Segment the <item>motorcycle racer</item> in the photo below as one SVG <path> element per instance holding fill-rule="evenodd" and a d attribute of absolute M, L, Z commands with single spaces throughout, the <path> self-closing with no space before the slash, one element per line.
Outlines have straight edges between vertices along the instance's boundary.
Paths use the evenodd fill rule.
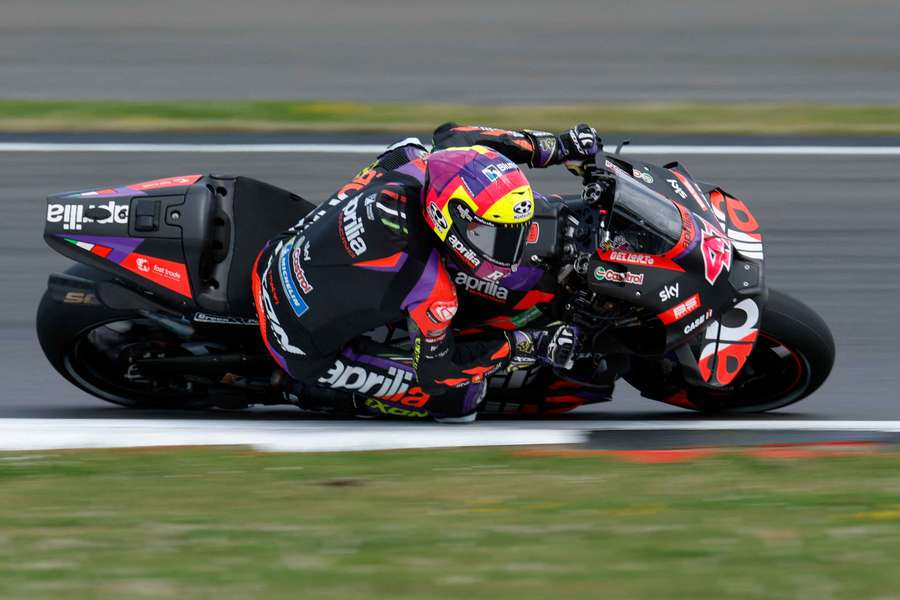
<path fill-rule="evenodd" d="M 509 331 L 464 338 L 451 330 L 458 304 L 456 289 L 447 271 L 448 264 L 481 280 L 498 283 L 515 271 L 522 257 L 527 232 L 534 212 L 534 193 L 519 164 L 542 167 L 593 157 L 599 145 L 595 129 L 582 124 L 559 135 L 534 130 L 513 131 L 448 123 L 435 130 L 431 151 L 414 139 L 395 144 L 341 188 L 329 200 L 266 245 L 257 258 L 253 276 L 253 293 L 263 339 L 271 355 L 294 383 L 293 394 L 301 408 L 358 411 L 416 418 L 431 417 L 444 422 L 472 422 L 486 391 L 488 376 L 497 372 L 531 366 L 539 362 L 565 369 L 572 368 L 579 343 L 577 328 L 559 323 L 539 329 Z M 389 329 L 406 319 L 413 352 L 404 354 L 362 335 L 384 325 Z"/>

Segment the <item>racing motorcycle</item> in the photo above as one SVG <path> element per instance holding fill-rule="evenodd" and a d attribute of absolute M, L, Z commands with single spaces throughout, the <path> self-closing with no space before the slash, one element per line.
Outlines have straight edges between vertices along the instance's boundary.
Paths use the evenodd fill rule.
<path fill-rule="evenodd" d="M 461 271 L 450 271 L 460 292 L 460 308 L 454 321 L 461 335 L 564 321 L 579 325 L 586 339 L 574 369 L 564 372 L 542 367 L 492 375 L 480 412 L 504 415 L 545 415 L 611 399 L 614 382 L 623 378 L 648 398 L 702 412 L 762 412 L 787 406 L 813 393 L 827 379 L 834 361 L 834 342 L 825 322 L 806 305 L 765 285 L 764 234 L 747 204 L 719 187 L 696 180 L 677 161 L 660 167 L 622 154 L 620 148 L 576 167 L 582 178 L 581 194 L 540 198 L 527 237 L 525 257 L 517 271 L 501 281 L 481 281 Z M 277 367 L 263 347 L 250 293 L 251 263 L 264 242 L 317 208 L 300 196 L 246 176 L 189 175 L 120 186 L 56 194 L 48 197 L 44 238 L 50 247 L 77 262 L 63 273 L 51 275 L 37 314 L 37 333 L 43 351 L 54 368 L 71 383 L 103 400 L 129 407 L 234 409 L 291 402 L 278 384 Z M 428 416 L 421 404 L 389 403 L 374 398 L 359 407 L 360 413 L 405 416 Z M 371 334 L 373 340 L 411 354 L 402 323 Z"/>

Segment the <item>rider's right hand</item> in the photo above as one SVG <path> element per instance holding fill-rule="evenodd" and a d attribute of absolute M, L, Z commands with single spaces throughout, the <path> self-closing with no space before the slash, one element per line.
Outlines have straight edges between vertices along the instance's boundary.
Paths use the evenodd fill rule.
<path fill-rule="evenodd" d="M 557 154 L 555 162 L 560 163 L 571 161 L 582 161 L 593 158 L 599 149 L 601 142 L 595 129 L 586 124 L 580 124 L 573 128 L 562 133 L 557 136 Z"/>

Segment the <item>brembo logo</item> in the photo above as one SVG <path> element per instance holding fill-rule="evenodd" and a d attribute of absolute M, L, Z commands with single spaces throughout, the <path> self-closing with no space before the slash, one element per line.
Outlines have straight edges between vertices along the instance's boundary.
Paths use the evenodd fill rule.
<path fill-rule="evenodd" d="M 508 290 L 494 282 L 481 279 L 471 276 L 463 272 L 458 272 L 454 281 L 456 284 L 462 286 L 468 291 L 483 296 L 502 301 L 508 300 Z"/>
<path fill-rule="evenodd" d="M 120 205 L 111 200 L 104 204 L 95 205 L 69 204 L 48 204 L 46 219 L 47 223 L 62 223 L 63 230 L 77 231 L 83 229 L 83 225 L 87 223 L 95 223 L 100 225 L 113 224 L 128 224 L 129 205 Z M 105 210 L 109 213 L 108 217 L 97 220 L 92 219 L 84 215 L 85 211 L 97 208 Z"/>

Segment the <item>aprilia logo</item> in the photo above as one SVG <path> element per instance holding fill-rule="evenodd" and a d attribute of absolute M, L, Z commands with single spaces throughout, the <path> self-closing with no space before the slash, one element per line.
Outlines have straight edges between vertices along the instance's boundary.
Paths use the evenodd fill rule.
<path fill-rule="evenodd" d="M 461 258 L 467 262 L 472 267 L 478 267 L 481 263 L 480 259 L 478 259 L 474 252 L 460 241 L 455 235 L 451 233 L 447 236 L 447 241 L 451 247 L 456 253 Z"/>
<path fill-rule="evenodd" d="M 343 389 L 383 398 L 399 394 L 403 396 L 409 389 L 409 384 L 413 377 L 411 372 L 393 367 L 389 367 L 386 375 L 368 371 L 362 367 L 346 365 L 338 358 L 326 375 L 317 379 L 318 383 L 329 386 L 335 389 Z"/>
<path fill-rule="evenodd" d="M 119 224 L 123 225 L 128 223 L 129 205 L 119 205 L 112 200 L 104 204 L 97 205 L 69 204 L 48 204 L 46 219 L 47 223 L 62 223 L 63 230 L 82 230 L 85 223 L 95 223 L 99 225 L 114 224 Z M 109 216 L 95 221 L 91 218 L 84 215 L 86 210 L 99 209 L 109 212 Z"/>
<path fill-rule="evenodd" d="M 358 208 L 359 196 L 356 196 L 348 201 L 339 214 L 338 223 L 340 236 L 346 250 L 351 257 L 355 258 L 365 253 L 367 248 L 362 235 L 365 232 L 363 222 L 360 218 L 357 211 Z"/>
<path fill-rule="evenodd" d="M 502 301 L 506 301 L 508 297 L 508 290 L 494 282 L 483 280 L 467 274 L 463 272 L 458 272 L 454 281 L 458 285 L 463 286 L 467 291 L 492 299 Z"/>

